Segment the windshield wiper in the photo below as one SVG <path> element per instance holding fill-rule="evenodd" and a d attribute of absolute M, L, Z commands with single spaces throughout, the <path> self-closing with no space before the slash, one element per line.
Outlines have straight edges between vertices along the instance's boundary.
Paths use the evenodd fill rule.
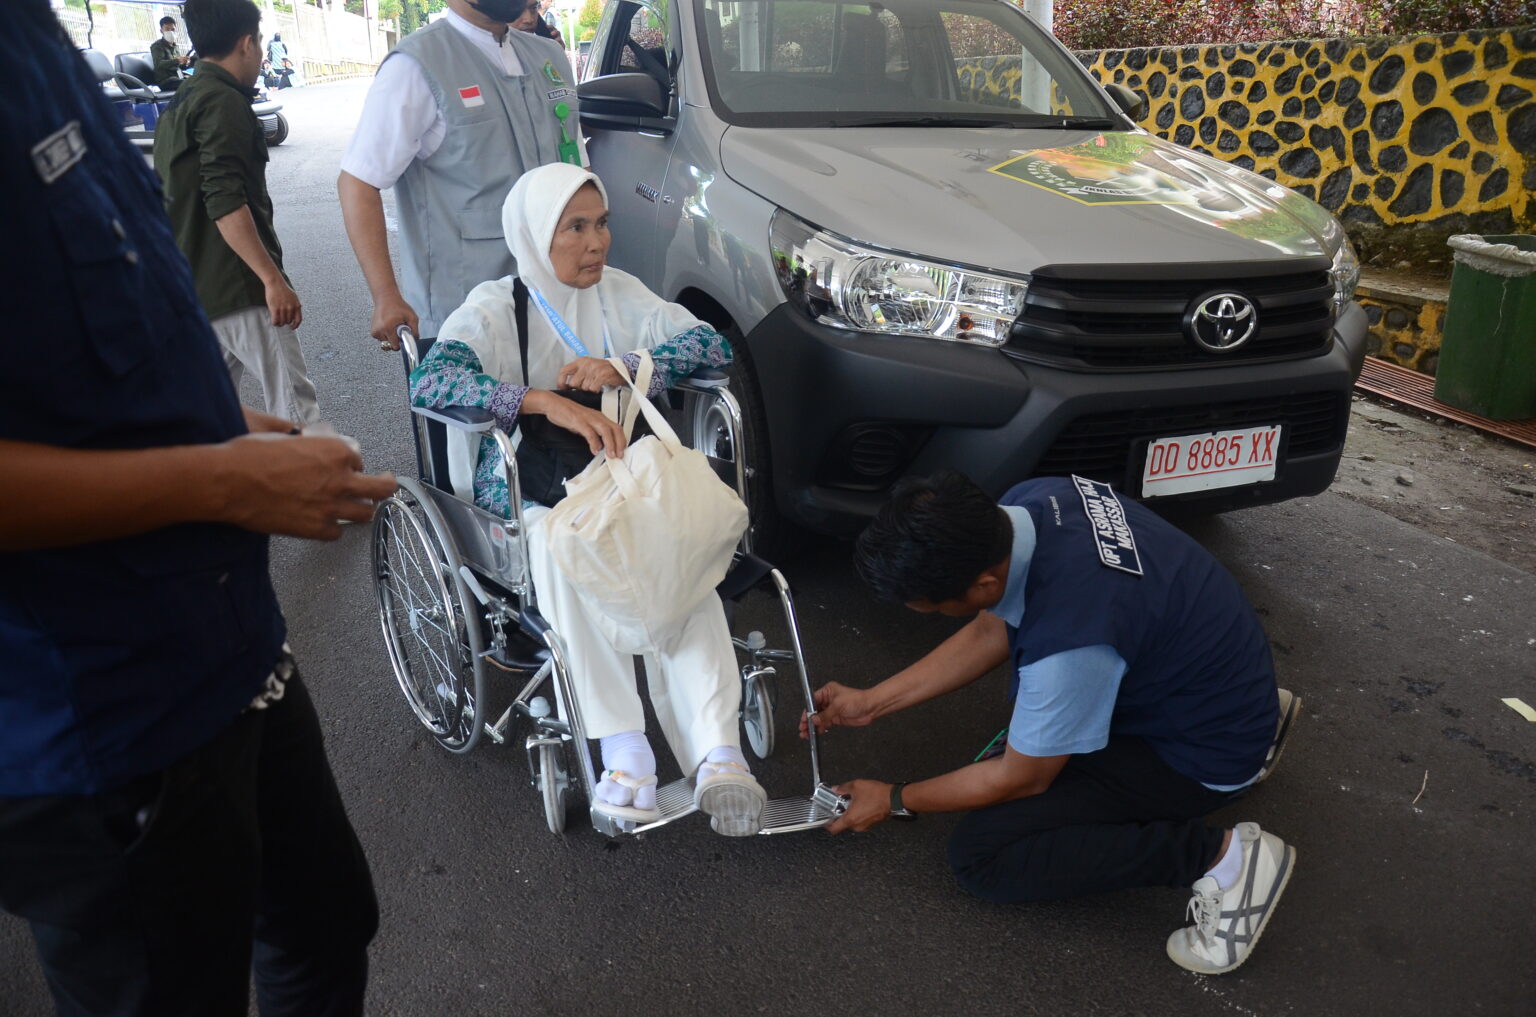
<path fill-rule="evenodd" d="M 886 117 L 871 117 L 855 120 L 834 122 L 837 127 L 954 127 L 1037 129 L 1088 129 L 1105 130 L 1124 129 L 1124 123 L 1107 117 L 1037 114 L 1017 114 L 1007 119 L 979 116 L 923 115 L 894 114 Z"/>
<path fill-rule="evenodd" d="M 1123 122 L 1107 117 L 1033 114 L 1022 122 L 1014 125 L 1024 129 L 1088 129 L 1105 130 L 1124 129 Z"/>
<path fill-rule="evenodd" d="M 842 127 L 961 127 L 984 128 L 1005 128 L 1014 126 L 1012 121 L 983 117 L 963 117 L 932 115 L 918 116 L 899 114 L 886 117 L 877 117 L 848 121 L 835 121 L 835 126 Z"/>

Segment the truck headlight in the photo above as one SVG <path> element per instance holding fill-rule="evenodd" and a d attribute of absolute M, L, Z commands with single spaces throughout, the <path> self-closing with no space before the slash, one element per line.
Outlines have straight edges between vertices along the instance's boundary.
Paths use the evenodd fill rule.
<path fill-rule="evenodd" d="M 1340 311 L 1353 298 L 1360 279 L 1361 267 L 1356 251 L 1347 237 L 1341 237 L 1341 245 L 1334 256 L 1330 273 L 1334 281 L 1336 306 Z"/>
<path fill-rule="evenodd" d="M 1023 306 L 1028 279 L 994 275 L 865 246 L 815 228 L 781 209 L 775 214 L 770 231 L 771 252 L 779 279 L 788 299 L 820 324 L 862 332 L 923 337 L 1001 347 Z"/>

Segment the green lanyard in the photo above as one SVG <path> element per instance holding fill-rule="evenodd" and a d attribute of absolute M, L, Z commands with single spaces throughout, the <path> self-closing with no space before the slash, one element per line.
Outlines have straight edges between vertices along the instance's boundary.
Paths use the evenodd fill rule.
<path fill-rule="evenodd" d="M 1009 728 L 1005 728 L 999 732 L 975 758 L 972 762 L 979 762 L 983 760 L 998 742 L 1006 736 Z"/>
<path fill-rule="evenodd" d="M 569 105 L 564 102 L 559 102 L 554 107 L 554 112 L 560 123 L 561 138 L 558 148 L 560 162 L 581 166 L 580 148 L 567 129 L 567 124 L 571 111 Z"/>

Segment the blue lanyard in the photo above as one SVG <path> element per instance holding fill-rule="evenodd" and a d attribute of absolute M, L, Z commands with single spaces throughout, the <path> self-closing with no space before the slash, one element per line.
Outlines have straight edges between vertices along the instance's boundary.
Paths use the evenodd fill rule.
<path fill-rule="evenodd" d="M 551 325 L 557 332 L 565 344 L 579 357 L 590 356 L 587 347 L 564 320 L 554 310 L 536 289 L 529 287 L 528 291 Z M 611 345 L 605 316 L 603 324 L 603 336 L 605 353 L 611 353 Z"/>

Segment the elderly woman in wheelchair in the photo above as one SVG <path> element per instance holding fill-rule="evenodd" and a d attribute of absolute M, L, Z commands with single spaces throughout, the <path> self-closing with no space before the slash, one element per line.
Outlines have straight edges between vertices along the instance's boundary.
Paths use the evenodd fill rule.
<path fill-rule="evenodd" d="M 759 632 L 733 641 L 720 596 L 710 595 L 655 646 L 630 646 L 564 577 L 550 554 L 542 524 L 566 479 L 599 453 L 622 457 L 629 437 L 611 416 L 578 394 L 618 390 L 628 382 L 605 357 L 620 356 L 633 377 L 644 353 L 654 364 L 650 396 L 679 385 L 704 400 L 724 400 L 710 420 L 740 421 L 718 369 L 704 382 L 685 378 L 730 364 L 731 350 L 720 334 L 679 305 L 660 300 L 633 276 L 605 266 L 608 245 L 606 195 L 597 177 L 569 164 L 552 164 L 530 171 L 517 182 L 503 206 L 503 227 L 520 275 L 481 283 L 448 319 L 409 377 L 415 413 L 449 426 L 421 453 L 428 484 L 406 486 L 400 501 L 376 523 L 375 553 L 385 630 L 397 676 L 415 711 L 449 749 L 465 752 L 484 729 L 498 742 L 514 712 L 534 719 L 528 750 L 552 830 L 563 826 L 563 796 L 574 768 L 590 799 L 595 826 L 610 833 L 639 830 L 696 810 L 708 814 L 717 833 L 736 836 L 821 825 L 833 807 L 815 772 L 817 794 L 785 804 L 764 831 L 766 796 L 739 749 L 744 681 L 754 750 L 765 756 L 772 743 L 771 693 L 766 682 L 775 661 L 795 663 L 810 701 L 788 589 L 779 573 L 753 558 L 737 588 L 770 580 L 784 606 L 794 651 L 768 651 Z M 658 790 L 656 758 L 647 735 L 632 657 L 644 654 L 651 705 L 685 779 Z M 495 726 L 484 722 L 480 659 L 504 670 L 533 673 L 522 694 Z M 532 691 L 551 677 L 560 715 Z M 603 770 L 595 780 L 585 739 L 599 740 Z M 441 530 L 415 548 L 407 538 L 425 529 Z M 434 589 L 447 605 L 433 619 Z M 445 676 L 426 689 L 421 672 Z M 751 657 L 738 676 L 738 650 Z M 434 464 L 446 454 L 447 476 Z M 408 367 L 416 353 L 407 341 Z"/>

